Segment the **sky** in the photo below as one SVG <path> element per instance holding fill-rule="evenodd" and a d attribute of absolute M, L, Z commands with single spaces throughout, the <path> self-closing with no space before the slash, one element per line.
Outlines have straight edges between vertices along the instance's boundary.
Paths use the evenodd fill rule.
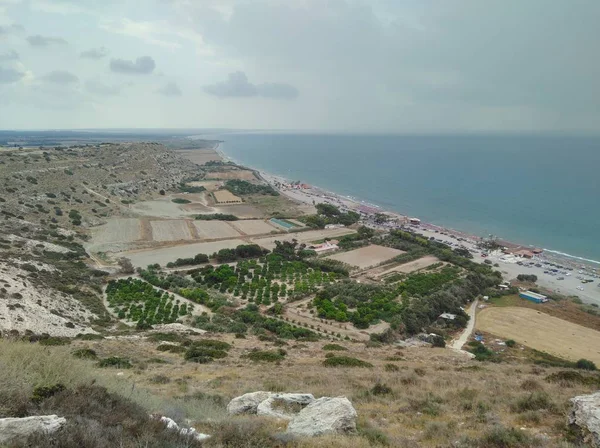
<path fill-rule="evenodd" d="M 553 132 L 598 133 L 600 126 L 600 25 L 600 0 L 97 0 L 0 0 L 0 129 L 161 128 L 203 128 L 270 129 L 359 132 Z"/>

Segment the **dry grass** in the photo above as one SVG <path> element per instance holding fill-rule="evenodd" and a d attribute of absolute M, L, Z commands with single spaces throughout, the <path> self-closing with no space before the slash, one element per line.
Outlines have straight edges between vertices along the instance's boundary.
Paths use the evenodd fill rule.
<path fill-rule="evenodd" d="M 500 437 L 498 431 L 508 437 L 516 436 L 493 425 L 509 428 L 526 427 L 525 434 L 531 436 L 546 433 L 549 438 L 548 446 L 564 447 L 568 399 L 576 395 L 593 392 L 595 385 L 570 382 L 567 388 L 562 383 L 547 381 L 548 375 L 561 369 L 535 367 L 530 364 L 489 364 L 476 362 L 444 349 L 414 348 L 401 350 L 397 354 L 388 347 L 368 348 L 363 343 L 339 343 L 349 350 L 343 353 L 374 364 L 373 369 L 331 368 L 324 367 L 325 352 L 321 350 L 323 343 L 289 343 L 284 348 L 288 354 L 283 361 L 267 366 L 253 363 L 244 357 L 254 348 L 273 350 L 277 347 L 250 336 L 245 339 L 235 339 L 232 335 L 212 336 L 234 345 L 227 358 L 203 365 L 184 363 L 179 355 L 156 352 L 154 343 L 139 341 L 98 341 L 92 348 L 102 356 L 122 356 L 133 352 L 142 361 L 158 356 L 167 360 L 169 364 L 147 364 L 142 368 L 125 372 L 125 377 L 163 397 L 203 395 L 221 397 L 224 401 L 250 391 L 265 390 L 280 392 L 307 392 L 319 396 L 348 396 L 359 413 L 359 434 L 355 437 L 337 437 L 302 441 L 301 447 L 347 447 L 376 446 L 383 441 L 391 446 L 447 446 L 459 438 L 466 438 L 465 446 L 487 446 L 483 437 Z M 171 383 L 157 384 L 151 380 L 157 375 L 169 376 Z M 197 429 L 211 432 L 210 424 L 200 422 Z M 400 361 L 387 361 L 392 355 Z"/>
<path fill-rule="evenodd" d="M 380 264 L 396 256 L 406 253 L 400 250 L 376 245 L 371 245 L 365 247 L 329 256 L 326 258 L 337 260 L 358 268 L 363 269 Z"/>
<path fill-rule="evenodd" d="M 600 365 L 600 332 L 549 315 L 533 309 L 518 307 L 490 307 L 479 312 L 477 316 L 476 327 L 481 330 L 508 339 L 512 339 L 522 344 L 540 351 L 546 352 L 558 357 L 575 361 L 582 358 L 588 359 Z"/>

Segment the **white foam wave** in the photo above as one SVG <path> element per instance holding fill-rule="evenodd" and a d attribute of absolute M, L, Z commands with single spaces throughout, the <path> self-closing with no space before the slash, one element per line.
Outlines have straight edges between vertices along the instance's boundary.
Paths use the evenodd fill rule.
<path fill-rule="evenodd" d="M 587 262 L 595 263 L 600 265 L 600 261 L 585 258 L 576 256 L 562 252 L 548 249 L 544 249 L 545 252 L 553 253 L 562 256 Z"/>

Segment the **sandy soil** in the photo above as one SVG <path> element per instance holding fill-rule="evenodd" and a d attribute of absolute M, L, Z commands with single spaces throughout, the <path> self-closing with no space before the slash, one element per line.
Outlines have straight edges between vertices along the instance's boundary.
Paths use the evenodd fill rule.
<path fill-rule="evenodd" d="M 171 198 L 164 198 L 155 200 L 140 202 L 132 205 L 131 210 L 132 211 L 141 215 L 148 216 L 159 217 L 174 218 L 187 216 L 194 213 L 190 211 L 188 213 L 178 204 L 171 202 Z"/>
<path fill-rule="evenodd" d="M 152 233 L 154 241 L 168 241 L 191 240 L 192 236 L 186 220 L 166 220 L 164 221 L 151 221 Z"/>
<path fill-rule="evenodd" d="M 170 261 L 174 261 L 178 258 L 185 258 L 192 257 L 199 253 L 203 253 L 209 255 L 223 248 L 234 248 L 241 244 L 246 244 L 242 239 L 231 239 L 222 241 L 186 244 L 165 248 L 140 250 L 123 252 L 120 256 L 129 258 L 134 266 L 139 267 L 145 267 L 150 264 L 158 263 L 163 266 Z"/>
<path fill-rule="evenodd" d="M 279 229 L 262 220 L 241 220 L 231 222 L 231 225 L 236 228 L 242 233 L 248 235 L 252 235 L 267 234 L 273 231 L 278 231 Z"/>
<path fill-rule="evenodd" d="M 340 229 L 332 229 L 314 230 L 303 232 L 284 233 L 271 237 L 256 238 L 252 239 L 253 242 L 267 249 L 271 249 L 275 247 L 275 241 L 290 241 L 295 239 L 300 243 L 307 243 L 322 240 L 325 238 L 333 238 L 349 234 L 355 233 L 355 231 L 347 228 Z"/>
<path fill-rule="evenodd" d="M 381 277 L 394 272 L 406 273 L 410 273 L 427 267 L 440 261 L 436 257 L 432 256 L 426 256 L 416 260 L 400 265 L 384 271 L 376 275 L 376 277 Z"/>
<path fill-rule="evenodd" d="M 200 239 L 234 238 L 238 237 L 242 235 L 227 222 L 223 221 L 194 221 L 193 224 L 196 228 Z"/>
<path fill-rule="evenodd" d="M 106 224 L 92 229 L 92 238 L 94 243 L 128 242 L 133 242 L 139 240 L 141 237 L 140 223 L 138 219 L 132 218 L 114 218 L 109 220 Z"/>
<path fill-rule="evenodd" d="M 563 358 L 575 361 L 582 358 L 591 360 L 598 364 L 600 363 L 600 332 L 551 316 L 542 312 L 520 307 L 492 307 L 481 310 L 477 315 L 476 328 L 503 338 L 512 339 L 526 346 Z"/>
<path fill-rule="evenodd" d="M 326 258 L 337 260 L 358 268 L 363 269 L 377 265 L 405 252 L 403 251 L 387 247 L 375 245 L 372 245 L 346 252 L 335 254 Z"/>

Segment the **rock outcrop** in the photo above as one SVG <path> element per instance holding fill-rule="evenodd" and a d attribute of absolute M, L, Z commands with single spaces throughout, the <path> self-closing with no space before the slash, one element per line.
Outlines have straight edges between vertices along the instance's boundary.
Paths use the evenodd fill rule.
<path fill-rule="evenodd" d="M 296 393 L 274 393 L 261 391 L 242 395 L 231 400 L 227 407 L 229 414 L 252 414 L 288 420 L 287 434 L 291 437 L 309 437 L 330 434 L 346 434 L 355 432 L 357 413 L 349 400 L 345 397 L 323 397 L 316 400 L 312 394 Z"/>
<path fill-rule="evenodd" d="M 198 432 L 195 428 L 182 428 L 173 420 L 167 417 L 158 415 L 151 415 L 151 418 L 155 418 L 164 424 L 168 430 L 172 430 L 178 432 L 181 436 L 188 437 L 195 440 L 199 441 L 203 441 L 210 438 L 210 435 Z"/>
<path fill-rule="evenodd" d="M 290 420 L 304 408 L 315 400 L 314 396 L 311 394 L 287 393 L 278 393 L 273 395 L 260 403 L 257 407 L 256 413 L 259 415 L 283 419 Z"/>
<path fill-rule="evenodd" d="M 588 395 L 577 396 L 569 400 L 574 404 L 568 420 L 571 427 L 579 433 L 583 442 L 594 447 L 600 447 L 600 392 Z"/>
<path fill-rule="evenodd" d="M 38 432 L 49 434 L 53 433 L 60 429 L 66 422 L 65 418 L 54 415 L 46 415 L 44 416 L 34 416 L 22 418 L 4 418 L 0 419 L 0 445 L 4 445 L 16 440 L 25 440 L 31 435 Z"/>
<path fill-rule="evenodd" d="M 290 435 L 308 437 L 330 434 L 341 434 L 352 433 L 356 431 L 356 421 L 357 415 L 356 411 L 349 400 L 344 397 L 331 398 L 329 397 L 324 397 L 314 401 L 293 417 L 288 426 L 287 431 Z"/>
<path fill-rule="evenodd" d="M 258 405 L 265 400 L 269 398 L 274 394 L 270 392 L 259 391 L 257 392 L 247 393 L 231 400 L 227 406 L 228 413 L 233 415 L 242 414 L 256 414 Z"/>

